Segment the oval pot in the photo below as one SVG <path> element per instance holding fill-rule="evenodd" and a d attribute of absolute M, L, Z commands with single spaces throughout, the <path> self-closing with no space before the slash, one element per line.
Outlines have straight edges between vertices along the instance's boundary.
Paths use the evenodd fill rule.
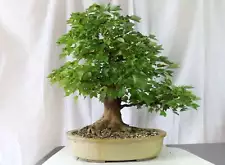
<path fill-rule="evenodd" d="M 75 135 L 72 134 L 73 131 L 71 131 L 67 132 L 68 139 L 70 140 L 72 147 L 74 156 L 85 160 L 101 162 L 102 161 L 123 161 L 134 160 L 151 159 L 156 157 L 160 154 L 163 144 L 163 140 L 166 135 L 166 132 L 162 130 L 156 129 L 155 130 L 159 131 L 159 135 L 149 137 L 141 138 L 116 139 L 106 139 L 86 138 Z"/>

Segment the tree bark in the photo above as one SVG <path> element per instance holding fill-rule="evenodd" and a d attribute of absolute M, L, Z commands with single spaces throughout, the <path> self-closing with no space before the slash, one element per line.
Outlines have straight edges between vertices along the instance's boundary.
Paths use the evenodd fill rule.
<path fill-rule="evenodd" d="M 111 100 L 109 99 L 105 99 L 104 104 L 104 110 L 103 119 L 109 121 L 110 123 L 121 124 L 123 123 L 121 115 L 121 100 L 119 99 L 115 99 Z"/>
<path fill-rule="evenodd" d="M 109 129 L 113 131 L 127 131 L 131 130 L 131 126 L 130 128 L 129 125 L 125 124 L 122 120 L 121 111 L 121 100 L 119 99 L 105 99 L 104 104 L 104 112 L 102 118 L 97 121 L 91 125 L 90 129 L 89 130 L 90 132 L 95 133 L 104 129 Z"/>

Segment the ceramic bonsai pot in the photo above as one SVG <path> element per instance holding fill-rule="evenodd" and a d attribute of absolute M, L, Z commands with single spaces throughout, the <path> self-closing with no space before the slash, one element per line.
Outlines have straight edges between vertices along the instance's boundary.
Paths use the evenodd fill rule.
<path fill-rule="evenodd" d="M 82 136 L 73 135 L 73 131 L 71 131 L 67 132 L 67 135 L 71 143 L 73 150 L 73 154 L 77 157 L 84 160 L 101 162 L 110 161 L 121 161 L 136 160 L 151 159 L 156 157 L 160 154 L 163 144 L 164 137 L 166 136 L 166 132 L 162 130 L 156 129 L 159 133 L 158 135 L 141 138 L 114 139 L 106 138 L 107 139 L 88 138 L 80 137 Z"/>

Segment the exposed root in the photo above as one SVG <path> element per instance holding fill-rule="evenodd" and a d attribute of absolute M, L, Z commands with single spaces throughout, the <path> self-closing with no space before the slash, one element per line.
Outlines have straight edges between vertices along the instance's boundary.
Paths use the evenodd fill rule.
<path fill-rule="evenodd" d="M 103 119 L 101 119 L 97 121 L 96 122 L 89 126 L 88 130 L 87 130 L 89 134 L 95 134 L 97 135 L 103 131 L 107 129 L 108 131 L 109 129 L 111 133 L 116 132 L 122 132 L 120 131 L 126 132 L 130 132 L 132 129 L 133 128 L 128 125 L 121 122 L 111 122 L 107 120 Z M 108 134 L 107 136 L 109 136 Z"/>

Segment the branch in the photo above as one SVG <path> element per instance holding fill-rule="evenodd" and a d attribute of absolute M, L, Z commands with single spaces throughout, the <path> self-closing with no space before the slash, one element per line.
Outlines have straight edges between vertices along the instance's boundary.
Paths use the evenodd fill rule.
<path fill-rule="evenodd" d="M 138 106 L 142 106 L 143 105 L 143 101 L 142 103 L 129 104 L 125 104 L 121 105 L 121 109 L 122 109 L 126 107 Z"/>

